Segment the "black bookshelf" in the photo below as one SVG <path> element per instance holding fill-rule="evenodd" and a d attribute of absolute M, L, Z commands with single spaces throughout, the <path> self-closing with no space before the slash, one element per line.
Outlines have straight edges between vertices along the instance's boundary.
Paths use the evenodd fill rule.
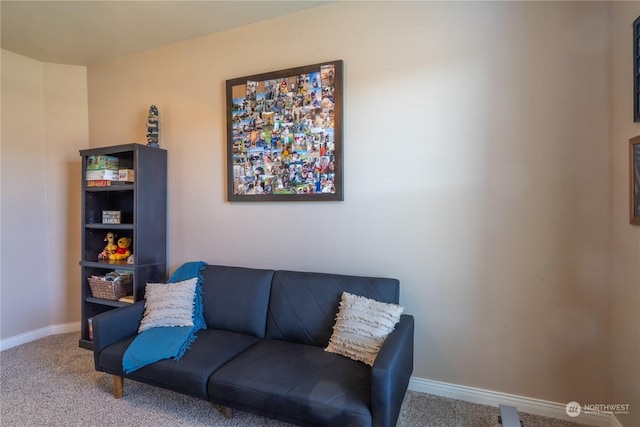
<path fill-rule="evenodd" d="M 146 282 L 164 282 L 167 274 L 167 150 L 139 144 L 126 144 L 122 145 L 80 150 L 82 161 L 82 187 L 81 278 L 81 334 L 79 346 L 88 349 L 93 349 L 93 344 L 90 336 L 89 319 L 103 312 L 129 304 L 115 300 L 97 298 L 93 296 L 87 279 L 93 275 L 104 275 L 114 270 L 132 272 L 133 293 L 134 301 L 143 300 Z M 89 156 L 112 156 L 117 158 L 119 169 L 134 169 L 134 182 L 125 184 L 117 183 L 105 187 L 87 186 L 86 175 Z M 129 265 L 126 260 L 119 261 L 99 260 L 98 255 L 105 246 L 104 238 L 107 232 L 113 232 L 119 237 L 128 237 L 132 239 L 131 249 L 134 262 Z M 102 224 L 102 213 L 106 210 L 121 211 L 121 224 Z"/>

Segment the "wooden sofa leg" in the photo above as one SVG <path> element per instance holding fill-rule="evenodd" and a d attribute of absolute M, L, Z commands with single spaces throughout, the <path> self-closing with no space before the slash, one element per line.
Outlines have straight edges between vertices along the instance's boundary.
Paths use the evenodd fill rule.
<path fill-rule="evenodd" d="M 113 375 L 114 391 L 113 389 L 114 397 L 117 399 L 122 398 L 123 394 L 123 377 L 119 376 Z"/>
<path fill-rule="evenodd" d="M 231 408 L 224 406 L 221 409 L 221 411 L 223 415 L 226 419 L 230 419 L 233 418 L 233 412 L 232 408 Z"/>
<path fill-rule="evenodd" d="M 219 404 L 213 403 L 213 407 L 221 413 L 226 419 L 230 419 L 233 418 L 233 409 Z"/>

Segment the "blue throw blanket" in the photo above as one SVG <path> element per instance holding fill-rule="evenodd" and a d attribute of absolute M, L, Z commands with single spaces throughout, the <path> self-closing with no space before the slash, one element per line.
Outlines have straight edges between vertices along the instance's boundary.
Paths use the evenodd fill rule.
<path fill-rule="evenodd" d="M 160 327 L 148 329 L 137 335 L 126 350 L 123 356 L 123 369 L 126 374 L 157 361 L 170 358 L 178 361 L 190 347 L 196 338 L 195 332 L 206 328 L 206 323 L 203 316 L 202 297 L 202 286 L 203 278 L 201 272 L 206 266 L 204 261 L 186 263 L 179 267 L 169 279 L 167 283 L 174 283 L 198 277 L 194 300 L 194 327 Z"/>

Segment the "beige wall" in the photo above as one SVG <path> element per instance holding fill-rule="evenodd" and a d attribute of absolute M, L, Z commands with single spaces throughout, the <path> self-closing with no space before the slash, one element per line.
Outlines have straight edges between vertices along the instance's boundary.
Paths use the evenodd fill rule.
<path fill-rule="evenodd" d="M 611 5 L 606 3 L 526 3 L 344 2 L 88 67 L 91 146 L 103 146 L 145 140 L 144 120 L 150 103 L 160 108 L 162 145 L 169 150 L 169 255 L 172 269 L 187 260 L 202 259 L 211 263 L 397 277 L 402 281 L 401 302 L 416 318 L 415 376 L 554 401 L 607 402 L 611 394 L 611 324 L 612 124 Z M 340 203 L 231 204 L 225 201 L 225 79 L 334 59 L 345 60 L 345 201 Z"/>
<path fill-rule="evenodd" d="M 78 300 L 79 218 L 80 171 L 78 149 L 88 145 L 88 123 L 86 67 L 81 67 L 44 63 L 2 50 L 2 97 L 1 232 L 2 253 L 1 266 L 1 338 L 5 339 L 53 325 L 77 322 L 80 316 Z"/>
<path fill-rule="evenodd" d="M 640 134 L 640 123 L 633 123 L 633 96 L 632 27 L 630 23 L 640 15 L 640 2 L 617 2 L 614 7 L 613 24 L 613 53 L 614 73 L 613 100 L 613 258 L 612 303 L 612 363 L 613 393 L 612 400 L 617 403 L 630 404 L 635 407 L 631 415 L 618 417 L 625 426 L 640 426 L 640 227 L 629 225 L 629 139 Z"/>
<path fill-rule="evenodd" d="M 639 3 L 445 3 L 351 2 L 338 4 L 134 55 L 88 68 L 44 63 L 2 50 L 1 211 L 2 242 L 0 340 L 45 327 L 79 320 L 79 149 L 88 147 L 89 121 L 91 146 L 144 142 L 146 111 L 152 102 L 161 108 L 162 145 L 169 150 L 169 253 L 172 270 L 186 260 L 201 259 L 213 263 L 398 277 L 402 282 L 401 301 L 416 318 L 416 355 L 414 376 L 560 402 L 630 403 L 632 415 L 619 417 L 625 426 L 640 425 L 640 228 L 628 225 L 628 138 L 640 134 L 640 125 L 632 123 L 630 22 L 640 13 Z M 345 201 L 340 203 L 232 204 L 225 202 L 225 79 L 332 59 L 345 60 Z M 310 23 L 325 25 L 324 31 L 307 31 Z"/>

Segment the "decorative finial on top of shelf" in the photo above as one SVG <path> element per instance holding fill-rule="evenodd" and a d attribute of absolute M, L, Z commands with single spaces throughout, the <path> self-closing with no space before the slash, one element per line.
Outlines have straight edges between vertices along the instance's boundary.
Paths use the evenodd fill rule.
<path fill-rule="evenodd" d="M 157 108 L 155 105 L 151 105 L 149 109 L 147 125 L 147 145 L 153 147 L 160 148 L 159 137 L 159 113 Z"/>

